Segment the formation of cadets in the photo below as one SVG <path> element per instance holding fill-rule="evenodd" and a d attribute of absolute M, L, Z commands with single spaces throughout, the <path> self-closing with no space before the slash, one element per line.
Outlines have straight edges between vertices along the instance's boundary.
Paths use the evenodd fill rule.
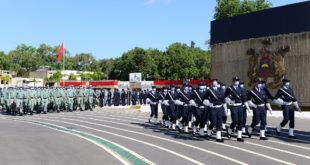
<path fill-rule="evenodd" d="M 9 88 L 1 89 L 0 94 L 0 103 L 2 110 L 8 114 L 15 115 L 21 115 L 37 113 L 58 112 L 63 111 L 67 111 L 82 110 L 80 111 L 88 110 L 92 110 L 94 106 L 94 90 L 90 88 L 76 88 L 72 87 L 66 88 L 50 88 L 41 87 L 37 88 Z"/>
<path fill-rule="evenodd" d="M 115 106 L 137 105 L 137 104 L 144 105 L 146 104 L 146 99 L 148 90 L 136 91 L 138 90 L 120 89 L 95 89 L 83 87 L 38 87 L 16 88 L 10 87 L 6 88 L 0 89 L 0 106 L 2 111 L 8 114 L 13 115 L 21 115 L 37 113 L 57 112 L 64 111 L 87 110 L 91 110 L 97 105 L 101 107 L 108 106 Z"/>
<path fill-rule="evenodd" d="M 288 138 L 296 138 L 294 135 L 294 109 L 301 111 L 293 91 L 290 87 L 290 81 L 287 79 L 282 79 L 282 85 L 274 98 L 266 87 L 266 82 L 257 78 L 255 82 L 255 87 L 249 90 L 245 90 L 244 83 L 237 77 L 233 77 L 231 86 L 227 87 L 216 79 L 212 80 L 212 84 L 208 86 L 205 84 L 200 84 L 198 88 L 194 89 L 189 85 L 185 85 L 181 88 L 174 86 L 170 86 L 170 88 L 163 88 L 160 92 L 156 91 L 156 87 L 152 87 L 152 91 L 148 93 L 146 101 L 150 105 L 151 111 L 149 122 L 156 124 L 157 123 L 164 127 L 184 133 L 191 133 L 195 135 L 206 137 L 208 141 L 214 135 L 217 142 L 223 142 L 222 133 L 224 131 L 229 140 L 235 132 L 237 136 L 237 141 L 241 142 L 245 141 L 242 137 L 243 134 L 248 135 L 250 139 L 254 130 L 259 123 L 260 125 L 259 129 L 260 135 L 260 140 L 268 140 L 265 134 L 267 122 L 267 110 L 272 114 L 272 110 L 270 102 L 273 102 L 283 109 L 283 121 L 275 128 L 275 132 L 279 135 L 282 128 L 290 121 Z M 253 112 L 253 118 L 249 126 L 246 125 L 247 121 L 247 113 Z M 158 122 L 158 105 L 160 105 L 163 113 L 162 120 Z M 226 124 L 228 111 L 230 111 L 232 123 Z"/>

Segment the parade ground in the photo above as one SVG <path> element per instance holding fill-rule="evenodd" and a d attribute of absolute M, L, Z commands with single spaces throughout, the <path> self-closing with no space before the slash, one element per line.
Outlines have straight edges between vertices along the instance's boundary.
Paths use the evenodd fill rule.
<path fill-rule="evenodd" d="M 252 164 L 257 165 L 266 164 L 284 164 L 288 165 L 295 164 L 309 164 L 310 156 L 310 120 L 307 118 L 300 118 L 296 117 L 296 129 L 295 134 L 299 139 L 291 139 L 287 138 L 287 129 L 283 130 L 281 136 L 276 136 L 273 127 L 280 123 L 282 117 L 268 117 L 268 141 L 260 141 L 257 134 L 250 139 L 244 135 L 245 143 L 237 142 L 235 135 L 229 141 L 223 132 L 225 143 L 218 143 L 213 139 L 208 141 L 204 138 L 194 137 L 190 134 L 181 133 L 148 123 L 149 112 L 140 112 L 139 110 L 114 108 L 97 108 L 93 111 L 82 111 L 42 114 L 38 114 L 31 116 L 14 116 L 0 115 L 0 127 L 1 131 L 0 142 L 0 165 L 57 165 L 61 164 L 72 165 L 96 165 L 102 164 L 106 165 L 123 164 L 149 164 L 170 165 L 175 164 L 179 165 L 196 164 L 218 164 L 222 165 L 235 164 Z M 251 122 L 251 116 L 249 116 L 247 124 Z"/>

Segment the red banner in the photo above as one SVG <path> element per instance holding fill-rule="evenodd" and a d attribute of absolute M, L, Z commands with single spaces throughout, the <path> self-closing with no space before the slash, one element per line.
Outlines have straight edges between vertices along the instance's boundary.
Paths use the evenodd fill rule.
<path fill-rule="evenodd" d="M 154 83 L 155 87 L 156 85 L 161 86 L 176 85 L 182 85 L 183 83 L 183 81 L 181 80 L 158 80 L 154 81 Z"/>
<path fill-rule="evenodd" d="M 118 86 L 118 81 L 114 80 L 112 81 L 93 81 L 89 82 L 89 85 L 92 86 Z"/>
<path fill-rule="evenodd" d="M 61 85 L 59 86 L 86 86 L 86 82 L 82 81 L 66 81 L 58 83 Z"/>
<path fill-rule="evenodd" d="M 206 85 L 210 85 L 212 82 L 212 80 L 190 80 L 189 84 L 192 85 L 199 85 L 201 83 L 205 83 Z"/>

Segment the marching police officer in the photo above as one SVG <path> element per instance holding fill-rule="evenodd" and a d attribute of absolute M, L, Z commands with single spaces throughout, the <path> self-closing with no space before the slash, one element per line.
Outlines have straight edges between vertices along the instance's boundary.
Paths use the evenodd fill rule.
<path fill-rule="evenodd" d="M 193 110 L 193 114 L 195 118 L 194 124 L 192 129 L 193 133 L 193 135 L 196 133 L 197 129 L 198 125 L 199 127 L 199 134 L 200 136 L 204 136 L 205 135 L 204 130 L 204 128 L 208 118 L 208 106 L 207 108 L 208 103 L 206 104 L 204 100 L 205 99 L 205 95 L 206 93 L 204 88 L 205 84 L 204 83 L 200 83 L 198 88 L 197 90 L 193 90 L 192 97 L 192 98 L 190 101 L 190 105 L 196 108 Z"/>
<path fill-rule="evenodd" d="M 191 116 L 190 109 L 191 111 L 190 106 L 191 94 L 189 90 L 189 86 L 188 85 L 184 85 L 184 89 L 179 92 L 179 99 L 176 100 L 176 102 L 179 106 L 180 104 L 180 115 L 182 118 L 179 128 L 182 129 L 184 126 L 184 132 L 188 133 L 188 124 L 190 120 L 190 114 Z"/>
<path fill-rule="evenodd" d="M 285 78 L 285 79 L 282 80 L 283 84 L 278 91 L 275 97 L 275 103 L 276 103 L 281 106 L 281 107 L 283 111 L 283 119 L 279 126 L 277 126 L 275 130 L 278 136 L 279 136 L 282 128 L 283 127 L 289 122 L 289 130 L 288 137 L 291 138 L 296 138 L 294 135 L 295 120 L 294 117 L 294 111 L 293 107 L 295 107 L 300 113 L 301 111 L 296 98 L 294 94 L 294 92 L 292 88 L 290 88 L 290 80 L 289 80 Z"/>
<path fill-rule="evenodd" d="M 272 115 L 272 110 L 270 105 L 268 102 L 268 97 L 266 93 L 263 88 L 263 83 L 260 79 L 256 79 L 256 86 L 248 92 L 247 101 L 248 99 L 248 105 L 252 107 L 253 107 L 253 118 L 252 123 L 249 128 L 248 126 L 247 132 L 249 137 L 251 138 L 254 127 L 260 123 L 260 139 L 263 140 L 268 140 L 268 139 L 265 135 L 265 130 L 267 122 L 267 118 L 266 120 L 267 114 L 267 109 Z"/>
<path fill-rule="evenodd" d="M 228 138 L 231 138 L 232 131 L 237 125 L 237 141 L 242 142 L 244 141 L 242 137 L 243 116 L 243 104 L 246 100 L 243 92 L 239 85 L 240 84 L 240 80 L 238 77 L 234 77 L 232 80 L 232 85 L 226 89 L 225 94 L 226 99 L 226 103 L 229 104 L 230 108 L 232 122 L 228 129 L 227 130 L 227 134 Z"/>
<path fill-rule="evenodd" d="M 161 107 L 163 115 L 162 118 L 161 124 L 162 126 L 166 126 L 167 128 L 169 119 L 168 112 L 168 110 L 169 104 L 167 99 L 166 99 L 168 96 L 168 89 L 165 87 L 164 86 L 161 92 L 159 92 L 159 94 L 161 102 Z"/>
<path fill-rule="evenodd" d="M 151 112 L 149 120 L 149 122 L 153 122 L 157 123 L 158 113 L 158 107 L 159 97 L 157 91 L 156 93 L 156 88 L 157 87 L 153 86 L 151 91 L 148 94 L 146 102 L 149 104 L 150 104 Z"/>
<path fill-rule="evenodd" d="M 176 122 L 178 118 L 177 109 L 175 102 L 176 98 L 177 100 L 178 95 L 176 91 L 176 90 L 175 86 L 170 86 L 170 90 L 167 95 L 166 100 L 168 100 L 169 107 L 168 105 L 167 109 L 168 107 L 168 113 L 170 120 L 171 121 L 167 124 L 169 124 L 169 128 L 171 127 L 174 131 L 176 128 L 176 124 L 177 124 Z"/>
<path fill-rule="evenodd" d="M 224 139 L 222 139 L 221 132 L 222 128 L 223 116 L 223 110 L 227 111 L 227 107 L 223 106 L 224 104 L 225 106 L 225 98 L 223 90 L 218 87 L 218 81 L 217 79 L 213 79 L 211 88 L 207 91 L 205 99 L 209 101 L 210 113 L 210 120 L 211 122 L 208 128 L 207 133 L 207 140 L 209 140 L 211 136 L 212 130 L 215 126 L 216 128 L 216 141 L 219 142 L 223 143 L 224 141 Z"/>

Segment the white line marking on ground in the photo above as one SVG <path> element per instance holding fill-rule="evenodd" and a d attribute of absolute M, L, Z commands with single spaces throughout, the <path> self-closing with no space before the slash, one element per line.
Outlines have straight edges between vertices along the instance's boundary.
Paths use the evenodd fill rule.
<path fill-rule="evenodd" d="M 259 154 L 261 153 L 256 153 L 256 152 L 241 148 L 224 144 L 220 143 L 217 143 L 213 142 L 211 143 L 222 145 L 239 150 L 259 156 L 276 161 L 280 163 L 286 164 L 290 165 L 294 163 L 292 163 L 286 162 L 279 159 L 273 158 L 267 155 Z M 114 129 L 122 130 L 122 131 L 134 133 L 146 136 L 157 138 L 160 138 L 152 135 L 151 135 L 138 132 L 134 131 L 125 130 L 123 129 L 110 126 L 108 126 L 101 124 L 89 122 L 88 121 L 72 119 L 63 117 L 62 119 L 76 121 L 89 124 L 100 126 L 106 127 Z M 161 138 L 159 139 L 166 140 L 165 138 Z M 84 117 L 80 117 L 78 118 L 82 118 Z M 176 141 L 171 141 L 174 142 Z M 86 117 L 85 119 L 87 119 Z"/>
<path fill-rule="evenodd" d="M 88 129 L 112 135 L 127 139 L 133 141 L 140 143 L 156 148 L 167 152 L 182 158 L 191 162 L 195 164 L 202 165 L 204 165 L 204 163 L 197 161 L 191 158 L 186 156 L 173 151 L 156 145 L 154 144 L 139 140 L 125 136 L 118 134 L 106 131 L 101 130 L 94 128 L 83 125 L 78 124 L 64 121 L 41 118 L 37 117 L 39 118 L 34 118 L 37 119 L 47 120 L 49 121 L 60 122 L 68 124 L 74 125 Z"/>

